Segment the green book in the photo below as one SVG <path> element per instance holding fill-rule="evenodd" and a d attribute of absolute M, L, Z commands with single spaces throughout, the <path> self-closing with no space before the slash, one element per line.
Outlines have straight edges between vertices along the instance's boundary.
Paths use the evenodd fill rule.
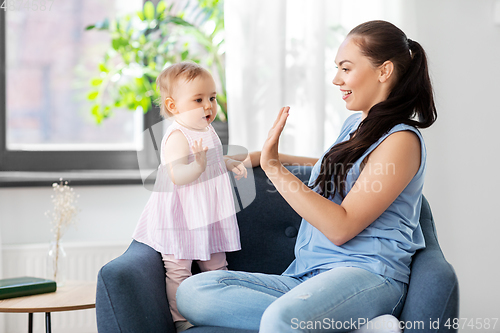
<path fill-rule="evenodd" d="M 31 277 L 20 277 L 16 278 L 0 279 L 0 299 L 4 299 L 46 293 L 55 292 L 57 288 L 55 281 L 41 278 Z"/>

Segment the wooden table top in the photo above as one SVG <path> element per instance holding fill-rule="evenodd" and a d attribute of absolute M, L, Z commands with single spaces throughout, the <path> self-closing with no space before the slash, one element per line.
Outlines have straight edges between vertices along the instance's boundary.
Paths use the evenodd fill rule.
<path fill-rule="evenodd" d="M 30 313 L 39 312 L 47 312 L 68 311 L 95 308 L 96 286 L 96 282 L 69 281 L 63 286 L 57 288 L 56 292 L 34 295 L 20 297 L 2 300 L 0 300 L 0 312 Z"/>

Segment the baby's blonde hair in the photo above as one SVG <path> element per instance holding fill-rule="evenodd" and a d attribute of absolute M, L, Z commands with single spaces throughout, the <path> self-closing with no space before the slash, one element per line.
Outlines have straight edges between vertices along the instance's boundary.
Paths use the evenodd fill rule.
<path fill-rule="evenodd" d="M 164 69 L 156 79 L 156 84 L 157 88 L 160 92 L 160 96 L 156 103 L 160 106 L 160 114 L 165 118 L 171 117 L 174 115 L 166 108 L 165 101 L 166 98 L 172 97 L 176 85 L 180 79 L 184 79 L 188 82 L 200 76 L 211 76 L 210 72 L 198 64 L 189 62 L 180 62 L 172 65 Z"/>

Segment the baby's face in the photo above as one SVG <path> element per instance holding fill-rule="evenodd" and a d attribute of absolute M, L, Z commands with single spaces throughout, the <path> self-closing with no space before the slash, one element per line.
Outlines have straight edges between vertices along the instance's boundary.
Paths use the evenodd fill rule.
<path fill-rule="evenodd" d="M 208 125 L 214 120 L 217 112 L 216 91 L 215 82 L 211 76 L 204 75 L 197 77 L 191 81 L 181 80 L 175 90 L 173 96 L 177 112 L 174 115 L 177 121 L 187 127 L 196 130 L 205 130 Z"/>

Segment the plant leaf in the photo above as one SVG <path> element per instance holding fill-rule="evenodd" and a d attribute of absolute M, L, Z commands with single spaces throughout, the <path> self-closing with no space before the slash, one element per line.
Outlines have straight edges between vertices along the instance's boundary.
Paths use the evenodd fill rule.
<path fill-rule="evenodd" d="M 166 6 L 165 1 L 161 0 L 163 1 L 159 1 L 156 8 L 156 13 L 159 15 L 163 13 L 166 9 Z"/>
<path fill-rule="evenodd" d="M 146 1 L 144 5 L 144 14 L 146 19 L 149 20 L 153 20 L 155 16 L 155 8 L 151 1 Z"/>
<path fill-rule="evenodd" d="M 140 104 L 143 109 L 144 113 L 145 113 L 150 110 L 151 104 L 151 99 L 149 98 L 143 98 L 140 103 Z"/>
<path fill-rule="evenodd" d="M 97 97 L 99 93 L 98 91 L 93 91 L 89 93 L 87 97 L 90 100 L 95 100 Z"/>
<path fill-rule="evenodd" d="M 117 37 L 119 38 L 114 38 L 112 41 L 112 45 L 113 49 L 117 50 L 117 51 L 122 47 L 124 47 L 128 45 L 128 41 L 125 38 L 121 37 Z"/>
<path fill-rule="evenodd" d="M 109 73 L 109 71 L 103 63 L 101 63 L 100 65 L 99 63 L 99 68 L 101 72 Z"/>
<path fill-rule="evenodd" d="M 186 60 L 189 55 L 189 51 L 187 50 L 186 50 L 182 52 L 181 55 L 181 60 L 184 61 Z"/>
<path fill-rule="evenodd" d="M 169 16 L 166 20 L 169 22 L 171 22 L 177 25 L 192 27 L 194 26 L 190 23 L 179 17 L 173 16 Z"/>
<path fill-rule="evenodd" d="M 94 105 L 91 110 L 93 116 L 97 124 L 101 124 L 103 119 L 103 117 L 101 113 L 99 111 L 99 105 Z"/>
<path fill-rule="evenodd" d="M 111 108 L 108 106 L 106 106 L 103 111 L 102 114 L 104 118 L 106 118 L 110 117 L 111 113 Z"/>
<path fill-rule="evenodd" d="M 95 78 L 91 80 L 91 85 L 94 86 L 99 86 L 103 81 L 103 80 L 99 78 Z"/>

